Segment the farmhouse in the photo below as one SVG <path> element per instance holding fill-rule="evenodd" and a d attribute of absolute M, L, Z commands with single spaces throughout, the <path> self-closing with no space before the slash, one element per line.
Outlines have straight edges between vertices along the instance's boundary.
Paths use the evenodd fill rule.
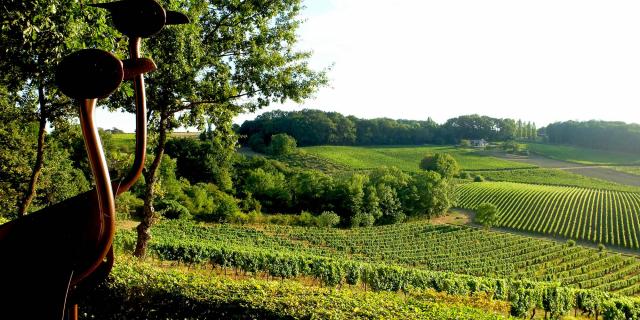
<path fill-rule="evenodd" d="M 480 148 L 484 148 L 489 145 L 487 141 L 483 139 L 478 139 L 480 140 L 470 140 L 471 146 L 473 147 Z"/>

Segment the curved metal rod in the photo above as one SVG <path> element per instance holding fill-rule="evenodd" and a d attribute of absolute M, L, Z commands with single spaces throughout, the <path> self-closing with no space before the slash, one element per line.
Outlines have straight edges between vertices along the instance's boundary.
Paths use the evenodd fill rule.
<path fill-rule="evenodd" d="M 86 270 L 82 270 L 76 275 L 72 281 L 73 286 L 88 276 L 97 268 L 101 265 L 111 248 L 115 231 L 115 200 L 106 160 L 95 123 L 93 117 L 97 99 L 84 99 L 80 108 L 80 122 L 90 165 L 95 182 L 100 213 L 96 221 L 99 225 L 99 232 L 97 240 L 97 254 L 94 260 Z"/>
<path fill-rule="evenodd" d="M 136 182 L 142 173 L 145 163 L 146 156 L 147 128 L 146 99 L 144 78 L 143 74 L 139 74 L 133 77 L 135 94 L 136 114 L 136 135 L 135 156 L 133 165 L 128 174 L 118 185 L 116 191 L 116 195 L 122 194 L 130 189 L 132 185 Z M 140 52 L 141 38 L 138 37 L 129 39 L 129 47 L 130 59 L 133 60 L 140 57 Z"/>

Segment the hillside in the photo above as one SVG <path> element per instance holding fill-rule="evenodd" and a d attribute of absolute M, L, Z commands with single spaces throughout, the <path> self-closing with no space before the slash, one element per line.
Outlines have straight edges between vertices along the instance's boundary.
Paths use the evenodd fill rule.
<path fill-rule="evenodd" d="M 571 187 L 550 186 L 503 182 L 466 183 L 458 188 L 458 207 L 472 209 L 485 202 L 494 203 L 502 214 L 500 222 L 501 226 L 514 229 L 557 236 L 565 238 L 586 240 L 595 243 L 609 244 L 632 249 L 639 249 L 640 223 L 638 213 L 640 209 L 640 194 L 636 193 Z"/>

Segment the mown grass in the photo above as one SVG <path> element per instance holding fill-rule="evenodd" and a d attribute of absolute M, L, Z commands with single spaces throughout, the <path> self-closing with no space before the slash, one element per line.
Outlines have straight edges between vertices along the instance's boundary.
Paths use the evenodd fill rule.
<path fill-rule="evenodd" d="M 580 164 L 593 165 L 605 165 L 628 164 L 640 164 L 640 155 L 592 149 L 571 146 L 535 143 L 529 143 L 528 146 L 530 151 L 553 159 L 566 161 Z"/>
<path fill-rule="evenodd" d="M 471 171 L 482 170 L 498 170 L 524 168 L 535 168 L 534 165 L 526 164 L 500 159 L 482 154 L 473 149 L 458 148 L 450 146 L 394 146 L 372 147 L 334 146 L 315 146 L 302 148 L 306 152 L 328 159 L 333 162 L 347 166 L 356 169 L 368 169 L 377 168 L 383 166 L 393 166 L 406 171 L 419 171 L 418 166 L 421 160 L 426 154 L 441 153 L 449 153 L 456 159 L 463 170 Z"/>
<path fill-rule="evenodd" d="M 474 172 L 474 174 L 478 174 L 491 181 L 499 181 L 514 182 L 546 185 L 573 186 L 586 188 L 636 192 L 640 192 L 640 187 L 630 186 L 577 174 L 562 170 L 554 169 L 540 169 L 509 170 L 491 171 L 482 171 Z M 639 169 L 637 174 L 640 174 L 640 167 Z"/>
<path fill-rule="evenodd" d="M 612 167 L 614 170 L 640 176 L 640 166 L 619 166 L 617 167 Z"/>

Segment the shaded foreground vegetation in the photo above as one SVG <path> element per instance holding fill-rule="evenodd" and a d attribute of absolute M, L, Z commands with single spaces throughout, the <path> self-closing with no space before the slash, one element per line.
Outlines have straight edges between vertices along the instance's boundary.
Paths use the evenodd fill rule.
<path fill-rule="evenodd" d="M 614 278 L 608 277 L 601 279 L 597 270 L 622 258 L 622 266 L 639 266 L 637 260 L 613 255 L 596 253 L 592 250 L 555 244 L 551 242 L 460 227 L 408 224 L 343 231 L 310 228 L 271 227 L 265 228 L 235 227 L 222 225 L 207 227 L 190 224 L 162 223 L 154 231 L 155 238 L 150 247 L 154 256 L 164 261 L 176 261 L 196 267 L 210 265 L 232 274 L 268 275 L 279 279 L 311 277 L 321 286 L 356 285 L 366 290 L 410 293 L 415 291 L 430 289 L 464 297 L 480 294 L 491 299 L 507 301 L 510 305 L 510 314 L 517 316 L 530 316 L 537 310 L 556 318 L 571 311 L 594 315 L 598 314 L 607 319 L 615 319 L 619 316 L 636 317 L 640 311 L 638 301 L 595 290 L 586 290 L 561 287 L 559 283 L 523 281 L 514 278 L 525 278 L 537 274 L 536 268 L 543 270 L 552 265 L 557 268 L 548 274 L 576 274 L 561 281 L 583 281 L 581 285 L 609 284 Z M 431 261 L 436 255 L 424 250 L 451 251 L 442 255 L 441 269 L 455 265 L 468 266 L 473 260 L 475 265 L 481 266 L 483 256 L 486 270 L 505 272 L 494 268 L 491 262 L 507 260 L 514 263 L 510 272 L 520 272 L 520 268 L 532 265 L 529 276 L 522 274 L 505 279 L 462 275 L 425 269 L 426 265 L 420 265 L 420 261 Z M 474 249 L 478 256 L 465 261 L 471 242 L 484 245 Z M 120 233 L 118 239 L 120 246 L 129 247 L 131 235 Z M 405 251 L 407 238 L 415 239 L 416 245 Z M 544 256 L 546 260 L 541 260 L 537 250 L 549 250 L 553 253 Z M 585 261 L 583 266 L 571 264 L 576 261 Z M 528 254 L 518 251 L 517 247 L 528 250 Z M 395 253 L 400 254 L 399 260 L 394 261 Z M 621 272 L 625 269 L 631 274 L 629 267 L 621 267 Z M 599 256 L 596 263 L 587 262 Z M 451 247 L 442 249 L 447 242 Z M 524 264 L 518 268 L 518 260 Z M 629 281 L 630 285 L 638 282 Z M 269 301 L 280 301 L 276 298 Z"/>
<path fill-rule="evenodd" d="M 99 319 L 284 319 L 369 319 L 374 318 L 397 319 L 503 319 L 507 317 L 466 306 L 462 303 L 492 306 L 496 304 L 487 299 L 479 297 L 473 300 L 453 299 L 438 302 L 440 296 L 428 291 L 415 290 L 404 295 L 387 292 L 365 292 L 344 287 L 338 290 L 305 285 L 296 281 L 272 281 L 260 279 L 236 280 L 221 276 L 212 276 L 207 272 L 167 270 L 147 264 L 121 258 L 113 270 L 108 283 L 100 287 L 85 298 L 80 307 L 86 318 Z"/>

